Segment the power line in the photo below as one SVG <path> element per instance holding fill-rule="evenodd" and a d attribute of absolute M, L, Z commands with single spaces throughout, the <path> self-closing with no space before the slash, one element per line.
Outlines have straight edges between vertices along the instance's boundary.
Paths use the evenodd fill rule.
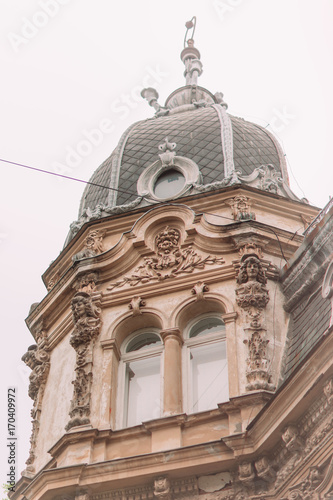
<path fill-rule="evenodd" d="M 40 172 L 59 177 L 75 181 L 86 184 L 91 185 L 118 192 L 124 194 L 136 195 L 137 193 L 132 192 L 119 189 L 108 186 L 106 186 L 96 183 L 64 175 L 46 170 L 41 169 L 23 164 L 15 162 L 0 158 L 0 161 L 6 163 L 11 164 L 32 170 Z"/>

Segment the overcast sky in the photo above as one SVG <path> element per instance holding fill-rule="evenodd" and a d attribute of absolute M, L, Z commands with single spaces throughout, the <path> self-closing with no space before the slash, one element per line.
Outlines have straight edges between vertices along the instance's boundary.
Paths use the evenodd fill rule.
<path fill-rule="evenodd" d="M 87 180 L 98 166 L 114 149 L 123 131 L 134 121 L 151 117 L 154 111 L 139 97 L 140 91 L 147 83 L 157 89 L 162 104 L 171 92 L 184 84 L 183 65 L 180 58 L 185 32 L 184 23 L 194 15 L 198 17 L 194 43 L 200 51 L 204 71 L 198 83 L 212 92 L 222 91 L 231 113 L 268 127 L 276 133 L 287 156 L 291 186 L 297 196 L 308 198 L 311 204 L 323 208 L 332 193 L 332 100 L 333 79 L 332 66 L 333 40 L 332 33 L 333 3 L 328 0 L 153 0 L 24 0 L 1 0 L 0 5 L 0 53 L 1 65 L 0 158 Z M 28 372 L 20 359 L 33 340 L 24 322 L 31 304 L 42 299 L 46 292 L 40 276 L 61 251 L 70 223 L 75 220 L 84 185 L 0 162 L 1 188 L 1 225 L 0 229 L 2 329 L 0 467 L 3 483 L 8 470 L 6 441 L 7 433 L 7 387 L 17 387 L 18 472 L 23 470 L 29 448 L 31 400 L 27 396 Z"/>

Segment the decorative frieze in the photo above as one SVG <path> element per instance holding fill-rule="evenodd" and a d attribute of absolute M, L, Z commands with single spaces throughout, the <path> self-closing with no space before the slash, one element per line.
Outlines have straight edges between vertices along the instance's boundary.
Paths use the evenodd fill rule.
<path fill-rule="evenodd" d="M 74 329 L 70 338 L 70 345 L 75 349 L 76 355 L 75 380 L 72 382 L 74 387 L 70 412 L 69 414 L 71 418 L 65 429 L 68 430 L 74 426 L 84 425 L 90 423 L 90 409 L 91 397 L 93 356 L 93 348 L 94 342 L 99 333 L 101 324 L 100 317 L 100 309 L 93 300 L 91 295 L 85 292 L 77 292 L 72 300 L 72 306 Z"/>
<path fill-rule="evenodd" d="M 163 230 L 159 232 L 155 239 L 155 246 L 156 248 L 155 255 L 144 258 L 144 263 L 137 267 L 130 276 L 126 276 L 118 281 L 109 285 L 108 290 L 113 290 L 114 288 L 121 287 L 127 284 L 132 286 L 149 283 L 153 281 L 162 281 L 166 279 L 174 278 L 182 274 L 192 273 L 195 269 L 203 269 L 207 265 L 222 264 L 226 261 L 221 257 L 213 257 L 209 255 L 205 257 L 200 256 L 191 246 L 181 249 L 180 230 L 167 226 Z"/>
<path fill-rule="evenodd" d="M 35 470 L 34 462 L 36 457 L 35 452 L 40 423 L 40 419 L 42 408 L 42 401 L 46 383 L 50 367 L 50 357 L 47 351 L 47 341 L 42 322 L 35 327 L 34 333 L 37 343 L 29 347 L 27 352 L 23 355 L 22 359 L 25 363 L 32 371 L 29 377 L 29 386 L 28 393 L 33 401 L 33 407 L 31 411 L 32 423 L 32 432 L 30 440 L 30 447 L 29 456 L 26 462 L 27 465 L 26 472 L 34 474 Z"/>

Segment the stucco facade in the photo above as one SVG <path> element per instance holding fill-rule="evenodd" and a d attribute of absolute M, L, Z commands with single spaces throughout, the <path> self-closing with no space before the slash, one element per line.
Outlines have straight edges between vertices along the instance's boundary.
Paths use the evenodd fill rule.
<path fill-rule="evenodd" d="M 110 179 L 111 189 L 128 189 L 133 198 L 105 197 L 105 190 L 88 185 L 82 200 L 78 221 L 72 225 L 66 246 L 43 276 L 49 295 L 31 311 L 27 323 L 36 342 L 22 358 L 32 369 L 29 392 L 34 401 L 31 446 L 27 467 L 11 498 L 32 500 L 60 498 L 90 500 L 113 498 L 168 499 L 296 499 L 333 498 L 332 424 L 333 393 L 332 340 L 332 203 L 322 212 L 294 196 L 289 187 L 287 173 L 280 147 L 266 132 L 227 115 L 223 98 L 195 85 L 201 71 L 200 56 L 190 39 L 182 54 L 187 74 L 187 86 L 175 91 L 161 108 L 152 88 L 143 93 L 158 115 L 126 132 L 114 154 L 95 173 L 94 182 Z M 132 395 L 133 366 L 148 366 L 151 360 L 158 360 L 158 384 L 150 414 L 149 393 Z M 168 171 L 184 179 L 175 196 L 157 197 L 155 185 Z M 205 353 L 197 372 L 208 379 L 200 398 L 212 391 L 212 403 L 195 401 L 194 385 L 201 387 L 202 380 L 194 380 L 193 367 L 199 352 Z M 223 377 L 217 372 L 209 381 L 210 365 L 223 347 Z M 139 411 L 146 405 L 149 418 L 130 424 L 133 411 Z M 185 137 L 195 117 L 196 140 L 188 147 Z M 263 166 L 260 147 L 264 147 L 267 163 Z M 197 129 L 204 120 L 205 134 Z M 213 327 L 201 329 L 208 320 Z"/>

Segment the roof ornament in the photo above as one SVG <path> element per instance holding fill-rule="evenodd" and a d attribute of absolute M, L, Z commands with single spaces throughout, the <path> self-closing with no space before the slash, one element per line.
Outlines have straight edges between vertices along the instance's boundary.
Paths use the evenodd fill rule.
<path fill-rule="evenodd" d="M 148 87 L 150 88 L 144 88 L 141 92 L 141 94 L 142 98 L 146 99 L 149 105 L 154 108 L 156 112 L 155 115 L 156 117 L 161 116 L 163 116 L 169 113 L 169 109 L 166 108 L 160 105 L 158 102 L 159 95 L 155 88 Z"/>
<path fill-rule="evenodd" d="M 166 136 L 165 141 L 165 142 L 159 145 L 158 148 L 161 152 L 159 155 L 163 167 L 169 167 L 170 165 L 174 165 L 174 158 L 176 154 L 175 150 L 177 145 L 174 143 L 169 142 L 168 138 Z"/>
<path fill-rule="evenodd" d="M 184 75 L 186 79 L 186 85 L 196 86 L 198 77 L 202 74 L 202 64 L 200 60 L 200 53 L 194 46 L 194 42 L 193 38 L 195 30 L 196 24 L 196 18 L 194 15 L 191 20 L 185 23 L 187 29 L 185 34 L 184 43 L 184 48 L 181 53 L 181 58 L 185 66 L 185 70 Z M 188 33 L 192 28 L 191 38 L 186 38 L 188 37 Z"/>

